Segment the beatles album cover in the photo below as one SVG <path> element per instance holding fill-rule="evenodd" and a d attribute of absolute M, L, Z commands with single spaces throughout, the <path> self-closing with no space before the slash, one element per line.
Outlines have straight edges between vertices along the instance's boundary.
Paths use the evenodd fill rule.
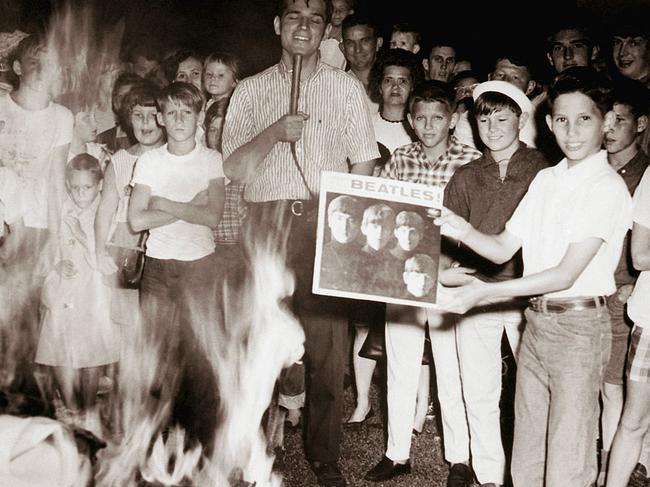
<path fill-rule="evenodd" d="M 319 294 L 424 307 L 435 307 L 440 243 L 440 232 L 430 215 L 432 209 L 439 212 L 442 207 L 442 189 L 419 184 L 374 177 L 324 171 L 321 176 L 321 186 L 313 287 L 313 292 Z"/>

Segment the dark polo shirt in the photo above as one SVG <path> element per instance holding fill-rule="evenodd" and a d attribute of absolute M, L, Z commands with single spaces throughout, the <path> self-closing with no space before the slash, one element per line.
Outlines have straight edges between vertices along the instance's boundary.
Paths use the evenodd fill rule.
<path fill-rule="evenodd" d="M 465 219 L 475 228 L 485 234 L 498 234 L 502 232 L 517 206 L 527 191 L 530 184 L 539 171 L 549 166 L 548 161 L 540 151 L 529 148 L 522 143 L 508 163 L 505 179 L 501 179 L 498 166 L 490 154 L 486 151 L 483 156 L 457 169 L 447 184 L 444 194 L 444 206 Z M 522 276 L 521 256 L 519 251 L 510 261 L 500 265 L 492 263 L 463 246 L 456 249 L 450 249 L 453 258 L 457 260 L 464 266 L 475 268 L 477 277 L 486 281 L 502 281 Z"/>

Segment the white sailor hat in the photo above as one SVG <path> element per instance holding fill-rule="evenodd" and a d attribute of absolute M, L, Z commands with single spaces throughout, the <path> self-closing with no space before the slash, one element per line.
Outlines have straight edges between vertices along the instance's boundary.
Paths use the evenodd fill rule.
<path fill-rule="evenodd" d="M 474 101 L 482 94 L 488 92 L 495 92 L 500 93 L 514 100 L 524 113 L 531 113 L 533 109 L 532 103 L 531 102 L 523 91 L 514 85 L 508 82 L 499 80 L 492 80 L 481 83 L 477 85 L 472 94 Z"/>

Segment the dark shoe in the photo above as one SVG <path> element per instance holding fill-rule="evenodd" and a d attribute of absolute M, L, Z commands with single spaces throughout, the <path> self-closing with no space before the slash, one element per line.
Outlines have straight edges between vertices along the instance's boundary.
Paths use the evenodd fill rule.
<path fill-rule="evenodd" d="M 368 420 L 374 416 L 374 411 L 372 407 L 371 407 L 363 420 L 359 421 L 348 421 L 344 423 L 344 428 L 354 430 L 360 429 L 362 425 L 368 421 Z"/>
<path fill-rule="evenodd" d="M 395 463 L 384 455 L 379 463 L 369 471 L 368 471 L 364 477 L 365 480 L 376 482 L 387 480 L 403 474 L 407 474 L 411 472 L 410 462 L 407 460 L 406 464 Z"/>
<path fill-rule="evenodd" d="M 326 463 L 316 462 L 312 462 L 312 469 L 317 477 L 318 485 L 329 487 L 344 487 L 348 485 L 340 470 L 337 462 L 330 462 Z"/>
<path fill-rule="evenodd" d="M 631 475 L 628 483 L 628 487 L 645 487 L 650 484 L 649 480 L 647 478 L 647 472 L 645 467 L 642 463 L 637 463 Z"/>
<path fill-rule="evenodd" d="M 462 463 L 459 463 L 451 465 L 447 481 L 447 487 L 471 487 L 473 483 L 473 475 L 470 467 Z"/>

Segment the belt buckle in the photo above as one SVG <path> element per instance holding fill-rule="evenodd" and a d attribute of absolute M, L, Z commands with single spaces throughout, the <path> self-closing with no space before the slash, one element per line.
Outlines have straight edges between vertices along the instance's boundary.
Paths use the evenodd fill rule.
<path fill-rule="evenodd" d="M 304 213 L 304 205 L 302 201 L 300 200 L 293 200 L 290 207 L 291 209 L 291 213 L 295 216 L 302 216 Z"/>

